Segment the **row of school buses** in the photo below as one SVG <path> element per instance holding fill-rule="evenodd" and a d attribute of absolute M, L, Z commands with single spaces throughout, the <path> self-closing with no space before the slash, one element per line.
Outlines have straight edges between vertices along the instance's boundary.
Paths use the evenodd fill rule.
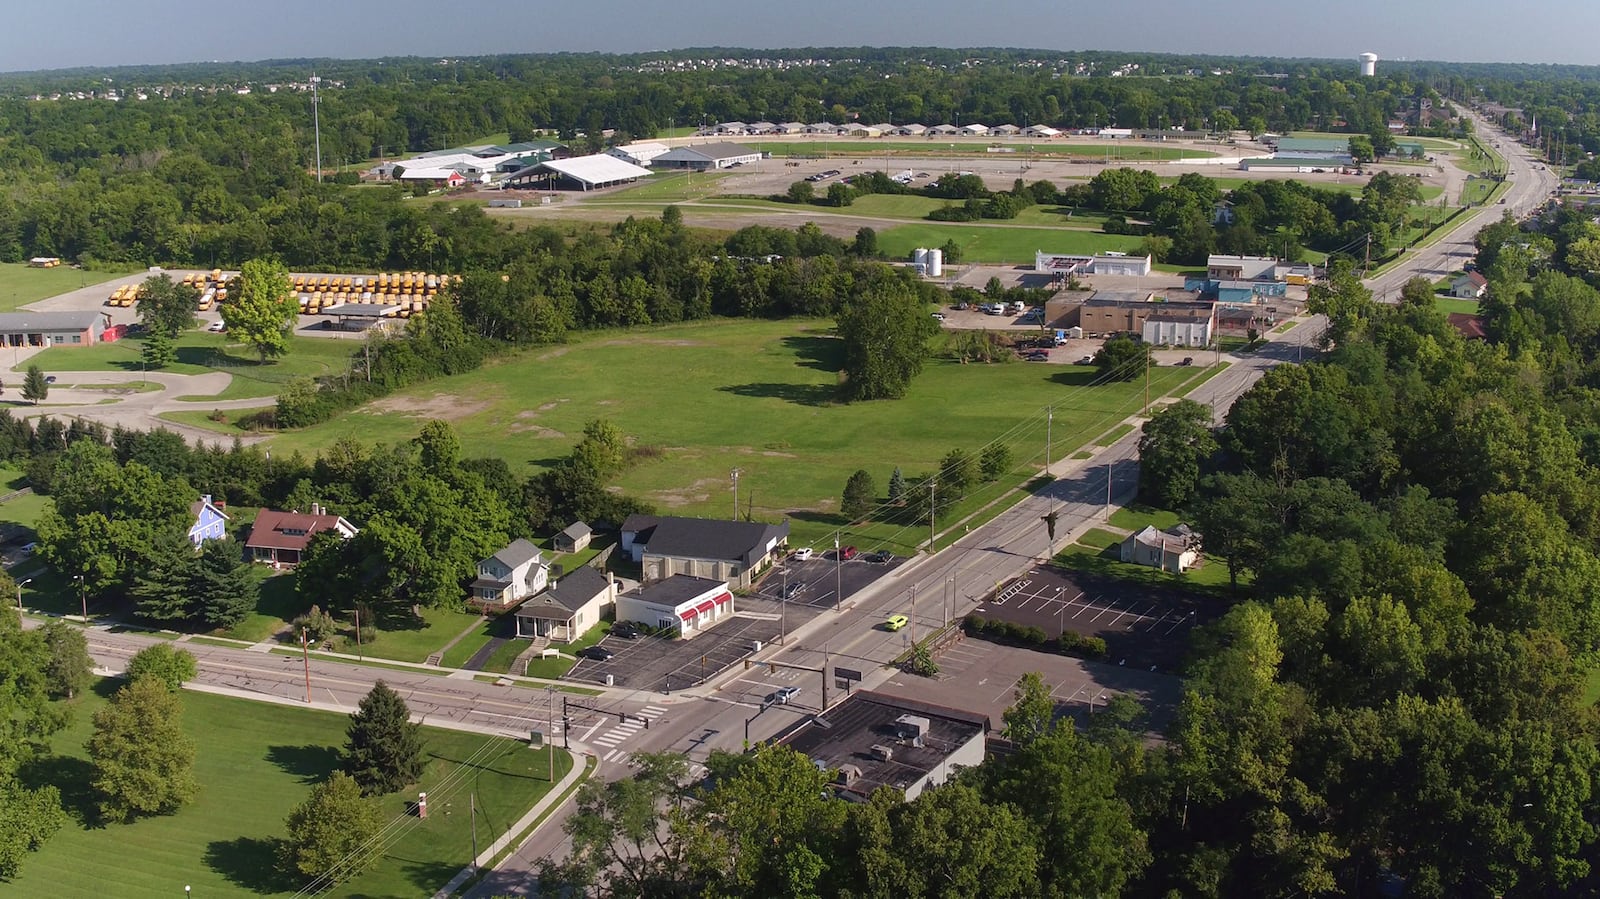
<path fill-rule="evenodd" d="M 440 290 L 461 281 L 461 276 L 416 272 L 403 272 L 361 276 L 291 275 L 291 285 L 302 314 L 319 314 L 330 307 L 345 303 L 371 303 L 399 307 L 399 314 L 404 316 L 423 311 Z M 199 311 L 206 312 L 227 301 L 230 287 L 238 275 L 225 275 L 221 269 L 184 275 L 179 282 L 200 291 Z M 105 305 L 125 308 L 134 307 L 141 298 L 142 285 L 130 284 L 114 288 Z"/>

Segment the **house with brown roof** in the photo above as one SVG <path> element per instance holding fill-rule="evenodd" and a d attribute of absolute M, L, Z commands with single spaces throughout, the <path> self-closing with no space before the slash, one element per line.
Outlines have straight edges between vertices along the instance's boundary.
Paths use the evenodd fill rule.
<path fill-rule="evenodd" d="M 1464 299 L 1480 299 L 1484 297 L 1487 291 L 1487 280 L 1482 274 L 1476 271 L 1470 271 L 1455 278 L 1451 283 L 1450 293 L 1452 297 Z"/>
<path fill-rule="evenodd" d="M 1485 340 L 1488 336 L 1483 324 L 1482 316 L 1466 313 L 1448 313 L 1447 318 L 1448 322 L 1465 340 Z"/>
<path fill-rule="evenodd" d="M 344 539 L 350 539 L 358 533 L 358 529 L 343 517 L 332 513 L 319 504 L 313 503 L 310 514 L 261 509 L 244 544 L 250 560 L 271 564 L 275 567 L 297 565 L 311 540 L 318 533 L 333 531 Z"/>

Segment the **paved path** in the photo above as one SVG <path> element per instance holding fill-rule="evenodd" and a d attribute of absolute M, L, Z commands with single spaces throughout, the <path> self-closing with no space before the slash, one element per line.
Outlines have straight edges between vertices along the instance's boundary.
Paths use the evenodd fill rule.
<path fill-rule="evenodd" d="M 166 412 L 250 409 L 273 405 L 273 396 L 237 399 L 180 401 L 178 397 L 205 397 L 219 395 L 233 380 L 227 372 L 211 372 L 195 375 L 160 372 L 94 371 L 52 371 L 60 386 L 52 385 L 46 400 L 37 407 L 20 399 L 20 376 L 14 373 L 8 376 L 19 392 L 0 395 L 0 408 L 9 408 L 14 416 L 25 418 L 78 418 L 99 422 L 107 426 L 146 430 L 161 426 L 198 443 L 231 444 L 232 436 L 160 418 Z M 267 439 L 267 434 L 241 434 L 238 438 L 247 444 Z M 80 389 L 80 385 L 130 386 L 127 392 L 95 388 Z M 134 390 L 140 382 L 159 386 L 158 390 Z"/>

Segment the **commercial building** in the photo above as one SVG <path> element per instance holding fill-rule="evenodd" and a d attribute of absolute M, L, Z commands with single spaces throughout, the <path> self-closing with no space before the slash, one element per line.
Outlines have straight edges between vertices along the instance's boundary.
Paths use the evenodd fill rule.
<path fill-rule="evenodd" d="M 670 148 L 664 144 L 656 142 L 640 142 L 612 147 L 607 150 L 607 154 L 638 166 L 647 167 L 651 165 L 654 159 L 668 152 Z"/>
<path fill-rule="evenodd" d="M 1159 530 L 1151 524 L 1124 539 L 1119 548 L 1120 561 L 1157 568 L 1173 573 L 1184 573 L 1200 559 L 1200 536 L 1184 524 L 1179 524 L 1168 530 Z"/>
<path fill-rule="evenodd" d="M 1277 141 L 1273 157 L 1280 159 L 1306 159 L 1337 160 L 1344 164 L 1353 164 L 1353 157 L 1349 151 L 1349 138 L 1282 138 Z"/>
<path fill-rule="evenodd" d="M 1153 258 L 1148 254 L 1143 256 L 1113 253 L 1088 256 L 1068 254 L 1052 254 L 1036 250 L 1035 271 L 1064 275 L 1087 275 L 1148 276 L 1152 273 Z"/>
<path fill-rule="evenodd" d="M 1212 340 L 1216 322 L 1214 305 L 1205 303 L 1179 305 L 1172 303 L 1155 304 L 1159 308 L 1145 317 L 1140 333 L 1144 343 L 1151 346 L 1199 347 L 1208 346 Z"/>
<path fill-rule="evenodd" d="M 67 312 L 40 312 L 22 311 L 0 314 L 0 342 L 5 346 L 14 347 L 87 346 L 101 341 L 109 326 L 109 314 L 90 310 Z"/>
<path fill-rule="evenodd" d="M 1279 261 L 1272 257 L 1220 255 L 1214 254 L 1208 256 L 1207 269 L 1207 277 L 1215 281 L 1235 281 L 1276 280 L 1276 271 Z"/>
<path fill-rule="evenodd" d="M 676 168 L 703 171 L 730 168 L 734 166 L 759 162 L 762 158 L 761 152 L 739 144 L 729 143 L 713 143 L 680 147 L 654 157 L 652 165 L 662 168 Z"/>
<path fill-rule="evenodd" d="M 858 691 L 820 715 L 804 719 L 774 739 L 811 759 L 819 767 L 834 772 L 833 789 L 838 797 L 853 801 L 864 801 L 881 786 L 900 790 L 909 802 L 927 789 L 948 782 L 960 769 L 978 766 L 984 759 L 989 720 L 986 716 L 870 691 Z"/>
<path fill-rule="evenodd" d="M 635 181 L 651 174 L 650 170 L 610 155 L 597 154 L 561 160 L 550 160 L 515 172 L 506 179 L 505 186 L 543 185 L 551 189 L 562 188 L 586 191 Z"/>
<path fill-rule="evenodd" d="M 788 522 L 777 525 L 763 523 L 634 514 L 627 517 L 621 528 L 621 550 L 640 566 L 645 581 L 663 580 L 676 575 L 690 575 L 730 582 L 741 588 L 750 586 L 755 575 L 782 555 L 789 533 Z"/>
<path fill-rule="evenodd" d="M 689 639 L 730 617 L 734 610 L 733 596 L 724 580 L 677 574 L 658 581 L 644 584 L 616 597 L 616 621 L 638 622 L 654 628 L 674 629 L 679 637 Z"/>
<path fill-rule="evenodd" d="M 1324 157 L 1308 158 L 1284 158 L 1259 157 L 1243 159 L 1239 164 L 1240 169 L 1245 171 L 1266 170 L 1289 173 L 1337 172 L 1352 164 L 1349 159 Z"/>

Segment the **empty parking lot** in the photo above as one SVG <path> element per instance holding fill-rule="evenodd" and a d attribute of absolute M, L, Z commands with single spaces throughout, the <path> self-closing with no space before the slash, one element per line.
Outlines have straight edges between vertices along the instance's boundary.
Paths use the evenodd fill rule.
<path fill-rule="evenodd" d="M 1106 640 L 1108 663 L 1176 672 L 1188 647 L 1188 636 L 1193 627 L 1213 617 L 1213 603 L 1184 593 L 1109 579 L 1066 573 L 1054 568 L 1038 567 L 1004 585 L 993 597 L 980 604 L 973 612 L 985 618 L 1038 627 L 1053 639 L 1065 631 Z"/>

